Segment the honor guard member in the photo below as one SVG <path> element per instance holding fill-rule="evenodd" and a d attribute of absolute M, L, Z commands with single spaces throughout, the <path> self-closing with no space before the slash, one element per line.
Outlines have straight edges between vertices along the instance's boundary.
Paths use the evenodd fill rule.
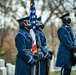
<path fill-rule="evenodd" d="M 57 67 L 61 67 L 61 75 L 70 75 L 72 66 L 72 62 L 71 51 L 72 46 L 73 48 L 74 40 L 73 33 L 70 25 L 71 21 L 70 16 L 69 18 L 69 13 L 67 13 L 63 15 L 59 18 L 62 20 L 63 24 L 62 25 L 58 30 L 58 32 L 57 32 L 60 43 L 59 45 L 57 57 L 56 64 Z"/>
<path fill-rule="evenodd" d="M 17 55 L 16 56 L 16 62 L 15 75 L 35 75 L 33 74 L 34 70 L 34 65 L 36 62 L 37 61 L 33 58 L 33 54 L 31 50 L 32 48 L 32 38 L 30 34 L 29 35 L 29 31 L 32 27 L 29 22 L 28 19 L 29 21 L 29 16 L 27 17 L 16 20 L 19 22 L 19 29 L 17 34 L 15 38 L 15 44 L 18 51 Z"/>
<path fill-rule="evenodd" d="M 36 30 L 37 28 L 36 32 L 38 39 L 39 37 L 38 42 L 41 44 L 41 48 L 40 48 L 42 52 L 44 55 L 44 56 L 40 61 L 40 66 L 38 63 L 37 65 L 36 69 L 37 67 L 36 71 L 36 75 L 48 75 L 48 69 L 49 71 L 48 67 L 51 65 L 48 65 L 48 59 L 52 59 L 52 53 L 53 55 L 52 51 L 51 51 L 47 48 L 45 35 L 44 34 L 42 31 L 42 30 L 44 27 L 44 26 L 41 22 L 41 18 L 40 16 L 37 20 L 36 25 Z M 39 42 L 39 41 L 40 41 L 41 42 Z M 50 55 L 50 53 L 51 53 L 51 54 Z"/>

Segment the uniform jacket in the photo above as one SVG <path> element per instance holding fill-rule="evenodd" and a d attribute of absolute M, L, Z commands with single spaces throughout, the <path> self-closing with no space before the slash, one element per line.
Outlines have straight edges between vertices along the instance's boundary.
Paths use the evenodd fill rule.
<path fill-rule="evenodd" d="M 66 66 L 67 68 L 71 68 L 72 64 L 71 66 L 71 48 L 73 45 L 74 40 L 73 37 L 73 33 L 71 27 L 64 24 L 59 28 L 58 33 L 58 37 L 60 42 L 57 55 L 56 65 L 57 67 L 61 67 Z"/>
<path fill-rule="evenodd" d="M 19 29 L 19 30 L 15 38 L 15 44 L 18 51 L 17 55 L 16 56 L 16 64 L 15 75 L 33 75 L 33 71 L 34 63 L 33 65 L 34 62 L 33 55 L 31 51 L 32 45 L 32 41 L 31 37 L 32 39 L 31 35 L 26 31 L 28 30 Z"/>
<path fill-rule="evenodd" d="M 41 50 L 45 56 L 45 58 L 47 58 L 48 59 L 50 55 L 47 53 L 49 52 L 47 46 L 46 40 L 45 36 L 43 32 L 39 30 L 36 30 L 37 36 L 39 37 L 41 44 Z"/>
<path fill-rule="evenodd" d="M 40 47 L 42 52 L 47 59 L 49 58 L 49 55 L 47 49 L 45 48 L 46 44 L 46 40 L 45 36 L 43 32 L 39 30 L 36 30 L 36 35 L 37 33 L 36 37 L 37 35 L 37 43 L 39 44 L 38 47 Z M 36 75 L 39 75 L 40 72 L 40 75 L 48 75 L 48 68 L 49 64 L 48 66 L 48 60 L 44 60 L 40 61 L 37 65 L 36 71 Z M 44 67 L 44 71 L 43 69 Z M 39 65 L 39 63 L 40 63 L 40 64 Z M 40 69 L 40 70 L 39 71 L 39 69 Z"/>

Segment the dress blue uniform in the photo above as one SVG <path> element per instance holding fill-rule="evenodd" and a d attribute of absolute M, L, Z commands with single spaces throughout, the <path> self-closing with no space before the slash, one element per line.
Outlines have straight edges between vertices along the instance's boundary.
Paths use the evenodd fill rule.
<path fill-rule="evenodd" d="M 33 54 L 31 50 L 32 46 L 32 38 L 28 31 L 28 30 L 20 28 L 15 38 L 15 44 L 18 51 L 17 55 L 16 56 L 16 62 L 15 75 L 34 75 L 34 72 L 33 74 L 34 70 L 34 63 Z M 21 21 L 26 19 L 28 18 L 23 18 L 19 20 L 17 21 Z"/>
<path fill-rule="evenodd" d="M 37 67 L 36 71 L 36 75 L 48 75 L 48 72 L 49 68 L 47 67 L 51 66 L 47 63 L 50 62 L 48 60 L 50 57 L 51 56 L 48 52 L 48 48 L 44 48 L 46 47 L 46 39 L 44 33 L 40 30 L 38 29 L 41 28 L 43 29 L 44 27 L 45 26 L 41 24 L 40 26 L 40 24 L 36 26 L 37 30 L 36 29 L 36 34 L 39 39 L 36 41 L 39 43 L 40 47 L 41 50 L 44 55 L 44 58 L 40 60 L 40 65 L 38 61 L 38 63 L 36 69 Z M 41 21 L 41 17 L 40 18 L 39 16 L 38 21 Z"/>
<path fill-rule="evenodd" d="M 71 71 L 72 64 L 71 57 L 71 49 L 73 45 L 74 42 L 72 28 L 71 30 L 71 26 L 64 23 L 63 24 L 59 29 L 58 32 L 58 37 L 60 41 L 60 44 L 59 45 L 57 57 L 56 64 L 57 67 L 62 67 L 61 71 L 61 75 L 70 75 Z M 68 15 L 66 14 L 62 17 L 66 17 Z"/>

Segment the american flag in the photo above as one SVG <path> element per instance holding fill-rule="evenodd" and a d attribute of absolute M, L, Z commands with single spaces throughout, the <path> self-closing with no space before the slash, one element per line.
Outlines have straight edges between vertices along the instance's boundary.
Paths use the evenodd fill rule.
<path fill-rule="evenodd" d="M 32 30 L 31 28 L 30 33 L 32 37 L 32 52 L 34 53 L 38 52 L 37 51 L 36 38 L 36 34 L 35 36 L 36 32 L 36 12 L 35 7 L 34 0 L 31 1 L 30 12 L 30 22 L 32 26 Z"/>

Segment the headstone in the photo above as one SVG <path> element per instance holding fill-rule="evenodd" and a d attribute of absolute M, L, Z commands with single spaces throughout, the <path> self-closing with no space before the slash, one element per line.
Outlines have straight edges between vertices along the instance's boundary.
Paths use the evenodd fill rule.
<path fill-rule="evenodd" d="M 10 64 L 12 63 L 7 63 L 6 66 L 7 67 L 7 71 L 8 75 L 15 75 L 15 65 Z"/>
<path fill-rule="evenodd" d="M 15 65 L 13 65 L 11 66 L 12 70 L 12 75 L 15 75 Z"/>
<path fill-rule="evenodd" d="M 7 68 L 5 67 L 0 67 L 0 75 L 7 75 Z"/>
<path fill-rule="evenodd" d="M 11 63 L 7 63 L 6 65 L 7 69 L 7 74 L 9 75 L 13 75 L 11 73 L 12 71 L 11 66 L 12 64 Z"/>
<path fill-rule="evenodd" d="M 0 59 L 0 67 L 5 67 L 5 60 L 4 59 Z"/>
<path fill-rule="evenodd" d="M 76 71 L 76 66 L 72 66 L 72 71 Z"/>
<path fill-rule="evenodd" d="M 55 69 L 55 62 L 54 55 L 51 61 L 51 66 L 50 64 L 51 68 L 50 66 L 50 71 L 55 71 L 54 67 Z"/>

